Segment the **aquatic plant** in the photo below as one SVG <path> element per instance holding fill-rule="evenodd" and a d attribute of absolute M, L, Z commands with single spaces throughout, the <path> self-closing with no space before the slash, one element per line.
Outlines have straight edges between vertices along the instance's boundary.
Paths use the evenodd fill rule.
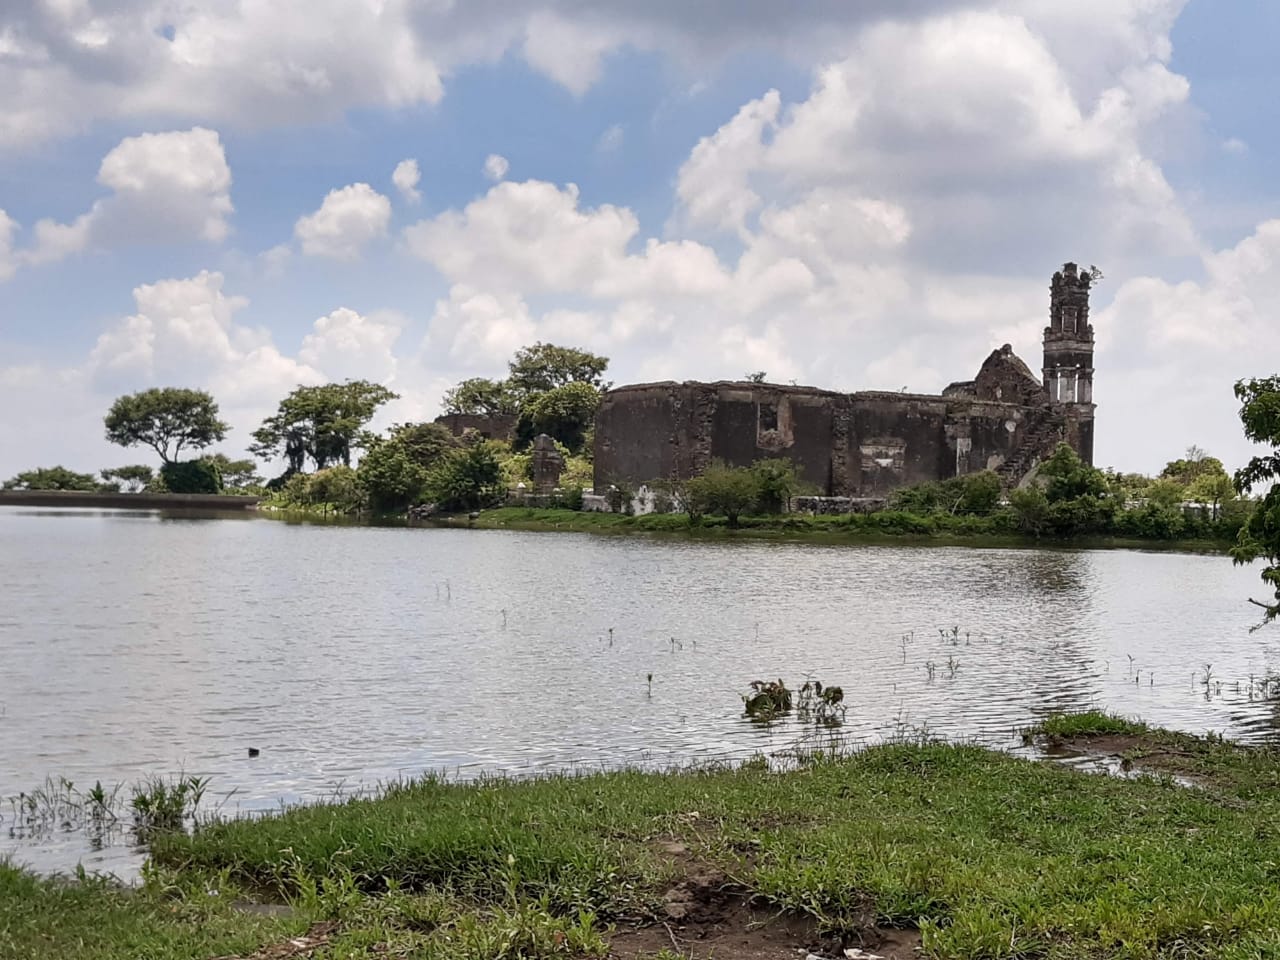
<path fill-rule="evenodd" d="M 838 686 L 824 686 L 819 680 L 807 680 L 801 687 L 798 703 L 798 714 L 802 720 L 812 720 L 822 725 L 835 726 L 843 722 L 847 708 L 843 705 L 844 696 L 842 688 Z"/>
<path fill-rule="evenodd" d="M 188 822 L 194 822 L 201 802 L 209 782 L 208 778 L 181 775 L 173 780 L 155 776 L 133 786 L 131 804 L 135 831 L 141 840 L 161 832 L 181 832 Z"/>
<path fill-rule="evenodd" d="M 750 685 L 752 694 L 742 696 L 746 715 L 754 720 L 769 722 L 791 711 L 793 704 L 793 695 L 780 678 L 775 681 L 753 681 Z"/>

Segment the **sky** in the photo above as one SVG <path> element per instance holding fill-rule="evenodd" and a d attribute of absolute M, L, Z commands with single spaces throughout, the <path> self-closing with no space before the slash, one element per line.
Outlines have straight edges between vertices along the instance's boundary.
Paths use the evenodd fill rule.
<path fill-rule="evenodd" d="M 1066 260 L 1102 269 L 1093 296 L 1097 465 L 1153 473 L 1194 443 L 1236 467 L 1254 451 L 1241 437 L 1233 382 L 1280 372 L 1280 194 L 1277 110 L 1279 5 L 1258 0 L 806 0 L 648 0 L 5 0 L 0 5 L 0 477 L 56 463 L 87 472 L 149 458 L 105 443 L 101 418 L 116 395 L 158 385 L 209 389 L 233 429 L 218 450 L 242 457 L 253 429 L 297 385 L 365 377 L 399 393 L 377 424 L 434 418 L 444 389 L 467 376 L 501 376 L 513 351 L 541 339 L 608 355 L 613 382 L 740 379 L 748 372 L 833 389 L 934 391 L 974 374 L 989 351 L 1007 342 L 1038 371 L 1050 276 Z"/>

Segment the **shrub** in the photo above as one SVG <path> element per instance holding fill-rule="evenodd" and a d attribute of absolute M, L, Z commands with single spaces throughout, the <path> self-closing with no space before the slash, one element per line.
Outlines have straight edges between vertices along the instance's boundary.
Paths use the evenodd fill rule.
<path fill-rule="evenodd" d="M 160 470 L 160 477 L 167 491 L 179 494 L 216 494 L 222 491 L 221 475 L 216 464 L 208 460 L 193 460 L 165 463 Z"/>
<path fill-rule="evenodd" d="M 451 511 L 472 510 L 491 505 L 502 497 L 504 491 L 501 468 L 493 443 L 482 440 L 473 440 L 462 448 L 451 452 L 431 470 L 426 483 L 425 496 L 439 504 L 442 509 Z"/>
<path fill-rule="evenodd" d="M 691 519 L 708 513 L 726 516 L 730 527 L 737 527 L 742 515 L 753 508 L 760 499 L 760 487 L 757 477 L 750 469 L 730 467 L 716 460 L 702 475 L 689 480 L 686 486 L 686 502 Z"/>

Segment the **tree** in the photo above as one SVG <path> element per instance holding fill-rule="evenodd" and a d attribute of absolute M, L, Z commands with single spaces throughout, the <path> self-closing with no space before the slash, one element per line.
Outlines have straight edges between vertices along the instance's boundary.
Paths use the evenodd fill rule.
<path fill-rule="evenodd" d="M 1242 404 L 1240 415 L 1246 439 L 1272 447 L 1271 453 L 1254 457 L 1234 475 L 1235 488 L 1243 495 L 1270 481 L 1271 486 L 1258 503 L 1241 530 L 1237 545 L 1232 551 L 1233 562 L 1244 565 L 1262 557 L 1266 563 L 1261 575 L 1264 584 L 1275 592 L 1273 601 L 1249 601 L 1263 609 L 1263 618 L 1258 627 L 1271 622 L 1280 616 L 1280 483 L 1274 482 L 1280 480 L 1280 375 L 1264 379 L 1240 380 L 1233 390 Z"/>
<path fill-rule="evenodd" d="M 601 378 L 609 363 L 609 359 L 580 349 L 539 342 L 518 350 L 509 365 L 508 387 L 520 404 L 529 398 L 575 382 L 587 383 L 599 390 L 607 389 L 608 385 Z"/>
<path fill-rule="evenodd" d="M 757 501 L 756 506 L 763 514 L 779 514 L 787 510 L 791 497 L 795 495 L 800 488 L 801 484 L 796 466 L 791 460 L 780 458 L 756 460 L 749 469 L 756 483 Z"/>
<path fill-rule="evenodd" d="M 749 468 L 731 467 L 719 461 L 714 461 L 704 473 L 687 481 L 684 492 L 691 518 L 707 514 L 726 516 L 729 527 L 738 527 L 741 516 L 757 504 L 760 494 L 760 486 L 757 478 Z"/>
<path fill-rule="evenodd" d="M 753 383 L 766 383 L 766 371 L 757 371 L 755 372 L 748 372 L 745 376 L 745 381 Z"/>
<path fill-rule="evenodd" d="M 1099 470 L 1084 463 L 1074 449 L 1065 443 L 1060 443 L 1053 454 L 1043 462 L 1037 475 L 1048 480 L 1046 495 L 1049 502 L 1073 499 L 1085 496 L 1102 497 L 1107 495 L 1109 491 L 1106 476 Z"/>
<path fill-rule="evenodd" d="M 399 396 L 382 386 L 361 379 L 318 386 L 298 387 L 280 402 L 277 413 L 267 418 L 253 436 L 255 441 L 249 451 L 261 459 L 286 458 L 289 472 L 302 471 L 308 458 L 313 461 L 317 470 L 339 463 L 349 467 L 352 449 L 365 445 L 364 429 L 379 407 Z"/>
<path fill-rule="evenodd" d="M 220 473 L 223 487 L 232 490 L 242 490 L 263 486 L 263 478 L 256 474 L 256 463 L 251 459 L 231 460 L 223 453 L 216 453 L 205 457 Z"/>
<path fill-rule="evenodd" d="M 222 479 L 216 465 L 208 459 L 164 463 L 160 471 L 160 478 L 166 491 L 171 493 L 188 494 L 219 494 L 222 490 Z"/>
<path fill-rule="evenodd" d="M 148 484 L 152 483 L 155 475 L 153 468 L 148 465 L 129 465 L 120 467 L 101 470 L 102 480 L 108 484 L 115 484 L 117 488 L 128 493 L 134 493 L 141 492 Z"/>
<path fill-rule="evenodd" d="M 218 418 L 218 406 L 209 393 L 197 390 L 176 388 L 154 388 L 118 398 L 112 405 L 104 421 L 108 441 L 126 447 L 141 445 L 153 447 L 165 464 L 175 462 L 183 448 L 201 449 L 224 439 L 229 426 Z"/>
<path fill-rule="evenodd" d="M 400 424 L 392 428 L 389 437 L 371 446 L 362 458 L 358 470 L 358 479 L 369 500 L 371 508 L 378 513 L 400 512 L 422 499 L 432 469 L 446 456 L 458 446 L 458 440 L 446 429 L 434 423 Z"/>
<path fill-rule="evenodd" d="M 77 473 L 59 465 L 51 468 L 39 468 L 20 473 L 3 484 L 3 489 L 16 490 L 47 491 L 94 491 L 98 489 L 97 482 L 92 474 Z"/>
<path fill-rule="evenodd" d="M 517 403 L 506 382 L 479 377 L 464 380 L 446 391 L 441 401 L 445 414 L 495 415 L 500 414 L 516 413 Z"/>
<path fill-rule="evenodd" d="M 1221 461 L 1208 455 L 1203 449 L 1194 445 L 1188 448 L 1183 458 L 1169 462 L 1160 473 L 1159 479 L 1176 481 L 1184 486 L 1189 486 L 1202 477 L 1207 476 L 1227 477 L 1227 473 Z"/>
<path fill-rule="evenodd" d="M 495 443 L 484 440 L 474 440 L 461 448 L 450 452 L 431 470 L 427 479 L 424 495 L 445 510 L 472 510 L 487 506 L 503 494 L 502 472 Z"/>
<path fill-rule="evenodd" d="M 537 434 L 545 433 L 566 447 L 571 454 L 576 454 L 583 448 L 601 400 L 600 388 L 584 381 L 575 381 L 551 389 L 533 398 L 526 404 L 517 427 L 517 440 L 522 446 L 532 441 Z"/>
<path fill-rule="evenodd" d="M 1223 475 L 1205 474 L 1197 478 L 1188 489 L 1188 496 L 1197 503 L 1210 503 L 1212 510 L 1212 519 L 1219 519 L 1222 505 L 1234 500 L 1236 495 L 1234 483 L 1224 470 Z"/>

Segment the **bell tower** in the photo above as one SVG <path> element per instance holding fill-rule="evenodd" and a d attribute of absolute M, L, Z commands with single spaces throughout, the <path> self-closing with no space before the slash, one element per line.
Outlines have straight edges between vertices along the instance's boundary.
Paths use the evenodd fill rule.
<path fill-rule="evenodd" d="M 1097 270 L 1081 271 L 1075 263 L 1068 262 L 1053 276 L 1050 287 L 1050 322 L 1044 331 L 1043 382 L 1048 401 L 1066 416 L 1068 441 L 1088 464 L 1092 464 L 1094 411 L 1093 394 L 1093 374 L 1094 332 L 1089 320 L 1089 293 Z"/>

